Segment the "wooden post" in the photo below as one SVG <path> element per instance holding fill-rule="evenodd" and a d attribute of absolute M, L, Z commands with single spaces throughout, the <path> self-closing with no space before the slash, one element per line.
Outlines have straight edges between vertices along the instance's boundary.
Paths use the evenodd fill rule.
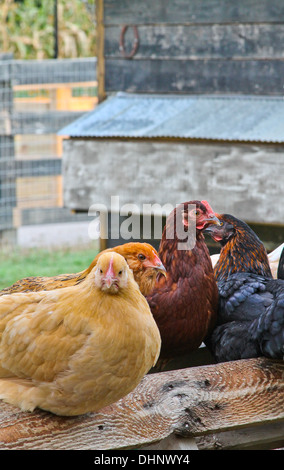
<path fill-rule="evenodd" d="M 104 47 L 104 0 L 96 0 L 96 12 L 97 34 L 97 71 L 98 93 L 98 101 L 99 103 L 104 100 L 106 96 L 105 91 L 105 70 Z M 103 237 L 100 240 L 100 252 L 107 248 L 107 239 Z M 101 232 L 105 232 L 105 222 L 107 215 L 103 214 L 100 221 L 101 227 Z"/>
<path fill-rule="evenodd" d="M 104 0 L 96 0 L 96 12 L 97 34 L 97 69 L 98 91 L 98 97 L 99 103 L 105 99 L 105 70 L 104 47 L 104 25 L 103 21 L 104 17 Z"/>

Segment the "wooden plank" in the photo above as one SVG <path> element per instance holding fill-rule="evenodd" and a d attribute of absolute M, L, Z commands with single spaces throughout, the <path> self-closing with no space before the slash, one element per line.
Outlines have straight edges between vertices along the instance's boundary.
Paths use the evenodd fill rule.
<path fill-rule="evenodd" d="M 96 5 L 96 13 L 97 35 L 97 69 L 98 91 L 98 98 L 100 103 L 105 97 L 105 70 L 104 47 L 104 0 L 97 0 Z"/>
<path fill-rule="evenodd" d="M 199 450 L 196 442 L 196 438 L 190 437 L 185 437 L 181 438 L 174 434 L 172 434 L 161 441 L 160 441 L 145 447 L 143 447 L 143 451 L 152 451 L 173 450 L 186 451 Z"/>
<path fill-rule="evenodd" d="M 284 422 L 278 423 L 271 423 L 263 425 L 245 427 L 238 430 L 234 430 L 222 432 L 218 432 L 195 437 L 182 437 L 173 434 L 162 440 L 157 443 L 152 444 L 143 448 L 143 450 L 168 450 L 172 449 L 181 451 L 188 450 L 262 450 L 275 449 L 284 445 Z"/>
<path fill-rule="evenodd" d="M 199 450 L 226 450 L 243 449 L 247 450 L 266 449 L 274 449 L 277 447 L 284 445 L 284 422 L 272 423 L 251 427 L 249 426 L 242 429 L 205 435 L 195 439 L 195 442 Z"/>
<path fill-rule="evenodd" d="M 0 407 L 0 449 L 54 449 L 101 450 L 143 447 L 166 438 L 174 433 L 186 437 L 194 437 L 209 433 L 242 428 L 253 425 L 271 423 L 282 423 L 284 419 L 284 403 L 283 362 L 260 358 L 231 362 L 146 375 L 134 391 L 116 403 L 96 413 L 91 413 L 78 417 L 59 417 L 40 410 L 30 413 L 19 412 L 18 408 L 2 403 Z"/>
<path fill-rule="evenodd" d="M 154 1 L 150 0 L 121 0 L 118 2 L 115 0 L 104 0 L 105 16 L 105 24 L 126 24 L 177 23 L 213 23 L 250 22 L 254 23 L 261 22 L 279 23 L 284 16 L 284 5 L 282 0 L 238 0 L 211 0 L 207 1 L 193 0 L 157 0 Z"/>
<path fill-rule="evenodd" d="M 284 59 L 283 47 L 284 37 L 284 24 L 237 24 L 229 25 L 225 24 L 203 25 L 142 25 L 138 27 L 139 41 L 139 46 L 134 59 L 148 58 L 153 59 L 212 59 L 221 58 L 232 59 L 236 58 L 257 59 Z M 121 27 L 117 26 L 105 27 L 105 57 L 121 58 L 120 45 L 120 39 Z M 124 42 L 126 51 L 132 51 L 134 37 L 133 31 L 130 27 L 125 34 Z"/>
<path fill-rule="evenodd" d="M 106 69 L 105 88 L 107 92 L 118 91 L 155 93 L 190 93 L 197 94 L 206 93 L 211 94 L 220 93 L 227 94 L 278 95 L 283 93 L 284 79 L 284 61 L 278 60 L 181 60 L 142 60 L 106 59 L 105 63 Z"/>

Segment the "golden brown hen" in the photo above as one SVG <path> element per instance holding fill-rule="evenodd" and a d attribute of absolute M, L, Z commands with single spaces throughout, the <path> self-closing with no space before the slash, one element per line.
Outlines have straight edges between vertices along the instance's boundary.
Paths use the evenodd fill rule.
<path fill-rule="evenodd" d="M 0 398 L 25 410 L 33 410 L 37 407 L 47 410 L 59 415 L 76 415 L 98 410 L 116 401 L 133 390 L 142 378 L 155 363 L 159 355 L 161 341 L 159 332 L 146 300 L 140 291 L 131 271 L 123 257 L 117 253 L 109 252 L 101 255 L 95 268 L 78 285 L 50 291 L 33 292 L 7 295 L 0 298 Z"/>
<path fill-rule="evenodd" d="M 81 272 L 72 274 L 63 274 L 51 277 L 29 277 L 19 280 L 11 286 L 0 290 L 0 296 L 18 292 L 49 290 L 75 285 L 83 281 L 96 264 L 102 253 L 113 251 L 123 256 L 132 270 L 136 281 L 144 297 L 149 294 L 153 288 L 159 272 L 165 275 L 165 269 L 160 260 L 157 252 L 154 247 L 147 243 L 130 242 L 125 244 L 110 248 L 99 253 L 92 262 L 88 268 Z"/>

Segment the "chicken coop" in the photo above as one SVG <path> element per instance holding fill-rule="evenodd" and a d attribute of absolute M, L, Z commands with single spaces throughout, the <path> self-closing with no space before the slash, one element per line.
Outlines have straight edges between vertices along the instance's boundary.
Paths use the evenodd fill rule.
<path fill-rule="evenodd" d="M 58 134 L 63 140 L 62 163 L 63 206 L 76 214 L 88 214 L 93 205 L 105 207 L 106 211 L 101 219 L 101 249 L 134 240 L 149 241 L 157 248 L 160 239 L 142 237 L 140 232 L 130 240 L 121 231 L 115 239 L 110 236 L 112 223 L 119 225 L 129 215 L 127 205 L 131 204 L 137 207 L 134 217 L 141 220 L 144 204 L 148 206 L 147 218 L 165 221 L 168 206 L 195 199 L 207 199 L 217 213 L 229 212 L 248 222 L 264 242 L 269 251 L 283 241 L 284 230 L 283 185 L 284 163 L 284 107 L 283 98 L 284 76 L 284 5 L 282 0 L 226 0 L 202 2 L 198 0 L 143 0 L 97 0 L 97 73 L 99 105 L 61 128 Z M 1 404 L 0 448 L 6 449 L 103 450 L 146 450 L 177 450 L 187 452 L 193 450 L 284 449 L 283 362 L 262 357 L 216 364 L 204 344 L 197 351 L 172 363 L 165 371 L 148 373 L 133 392 L 100 412 L 67 419 L 37 410 L 33 414 L 19 413 L 10 405 Z M 120 206 L 113 208 L 111 196 L 118 196 Z"/>

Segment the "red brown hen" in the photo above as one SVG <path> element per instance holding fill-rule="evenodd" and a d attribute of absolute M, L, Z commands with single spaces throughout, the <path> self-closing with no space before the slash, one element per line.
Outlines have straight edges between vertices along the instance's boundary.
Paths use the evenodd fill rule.
<path fill-rule="evenodd" d="M 167 219 L 163 232 L 159 250 L 159 256 L 167 272 L 167 278 L 158 278 L 154 289 L 147 299 L 161 335 L 162 344 L 159 364 L 175 357 L 192 351 L 198 348 L 213 326 L 216 319 L 218 299 L 218 291 L 208 250 L 201 231 L 211 224 L 220 224 L 209 204 L 205 201 L 198 201 L 194 200 L 180 205 L 171 212 Z M 181 243 L 185 241 L 180 238 L 178 225 L 180 219 L 184 232 L 190 234 L 194 230 L 195 245 L 190 249 L 179 249 Z M 167 236 L 172 233 L 172 237 Z"/>

